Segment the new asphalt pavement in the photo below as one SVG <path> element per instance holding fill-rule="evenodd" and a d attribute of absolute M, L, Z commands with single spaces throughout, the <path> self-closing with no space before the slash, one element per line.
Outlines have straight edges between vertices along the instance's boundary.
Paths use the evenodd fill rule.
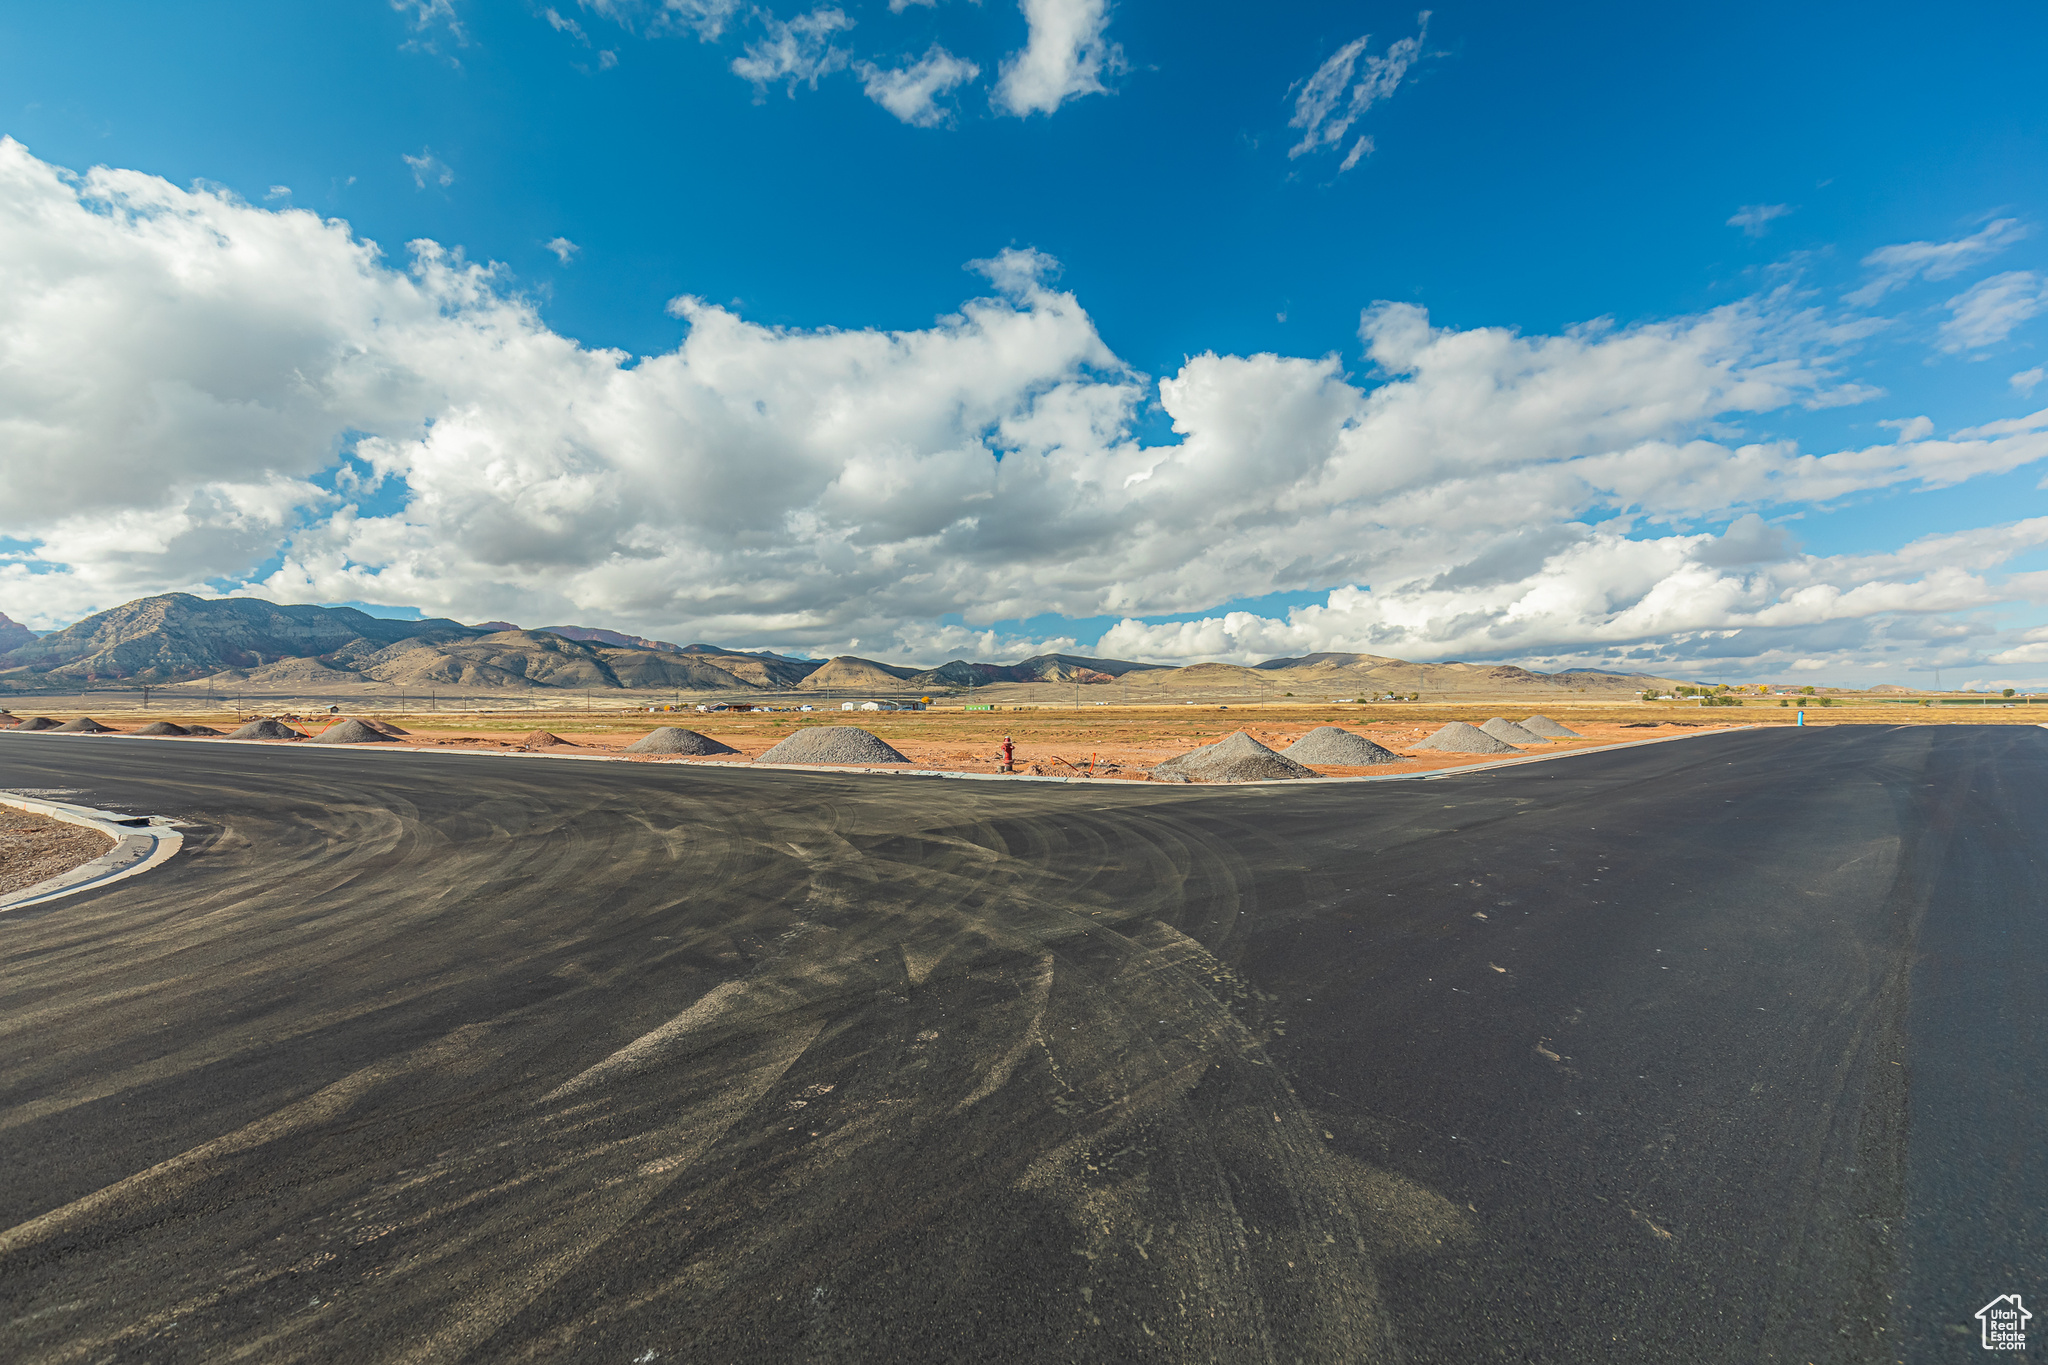
<path fill-rule="evenodd" d="M 1978 1356 L 1976 1309 L 2001 1294 L 2048 1295 L 2048 732 L 2034 727 L 1840 727 L 1744 731 L 1428 782 L 1231 788 L 1020 784 L 29 734 L 0 735 L 0 787 L 186 822 L 184 852 L 132 882 L 0 917 L 0 1357 L 10 1361 L 1936 1361 Z"/>

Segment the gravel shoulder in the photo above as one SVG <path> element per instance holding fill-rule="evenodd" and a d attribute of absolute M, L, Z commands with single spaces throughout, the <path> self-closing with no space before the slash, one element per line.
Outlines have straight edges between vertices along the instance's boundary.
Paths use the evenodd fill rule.
<path fill-rule="evenodd" d="M 0 806 L 0 895 L 18 891 L 68 871 L 110 851 L 114 841 L 100 832 L 9 806 Z"/>

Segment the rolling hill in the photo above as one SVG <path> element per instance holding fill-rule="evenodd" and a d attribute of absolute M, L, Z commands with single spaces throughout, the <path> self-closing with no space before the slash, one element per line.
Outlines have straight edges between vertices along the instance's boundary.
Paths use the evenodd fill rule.
<path fill-rule="evenodd" d="M 707 694 L 795 690 L 814 693 L 959 694 L 997 686 L 1018 699 L 1050 699 L 1056 689 L 1091 688 L 1105 700 L 1156 701 L 1195 696 L 1265 699 L 1406 694 L 1589 693 L 1614 697 L 1671 681 L 1646 675 L 1580 669 L 1549 675 L 1507 664 L 1417 663 L 1372 654 L 1320 653 L 1244 666 L 1213 663 L 1176 667 L 1058 653 L 1002 664 L 956 659 L 929 669 L 842 655 L 823 662 L 699 643 L 682 646 L 591 626 L 525 630 L 498 621 L 475 626 L 444 619 L 398 622 L 344 607 L 282 606 L 251 598 L 203 599 L 187 594 L 168 594 L 123 604 L 40 639 L 1 615 L 0 688 L 12 692 L 199 681 L 241 689 L 318 691 L 322 689 L 642 691 Z"/>

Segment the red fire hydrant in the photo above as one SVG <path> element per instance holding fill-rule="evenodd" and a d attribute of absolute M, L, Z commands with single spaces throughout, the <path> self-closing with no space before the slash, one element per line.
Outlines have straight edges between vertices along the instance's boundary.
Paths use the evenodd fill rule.
<path fill-rule="evenodd" d="M 1014 751 L 1011 737 L 1006 735 L 1003 741 L 1001 750 L 1002 754 L 1001 772 L 1013 772 L 1013 757 Z"/>

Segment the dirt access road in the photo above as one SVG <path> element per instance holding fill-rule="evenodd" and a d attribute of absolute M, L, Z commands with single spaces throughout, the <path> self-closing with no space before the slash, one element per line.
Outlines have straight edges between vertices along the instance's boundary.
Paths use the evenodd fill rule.
<path fill-rule="evenodd" d="M 0 1355 L 11 1361 L 545 1359 L 1866 1361 L 1947 1358 L 1984 1301 L 2048 1281 L 2048 928 L 2043 922 L 2048 735 L 2035 728 L 1842 728 L 1742 732 L 1417 784 L 1221 788 L 1030 784 L 0 735 L 0 785 L 77 790 L 76 801 L 189 819 L 186 852 L 146 878 L 10 918 L 1 937 Z"/>

